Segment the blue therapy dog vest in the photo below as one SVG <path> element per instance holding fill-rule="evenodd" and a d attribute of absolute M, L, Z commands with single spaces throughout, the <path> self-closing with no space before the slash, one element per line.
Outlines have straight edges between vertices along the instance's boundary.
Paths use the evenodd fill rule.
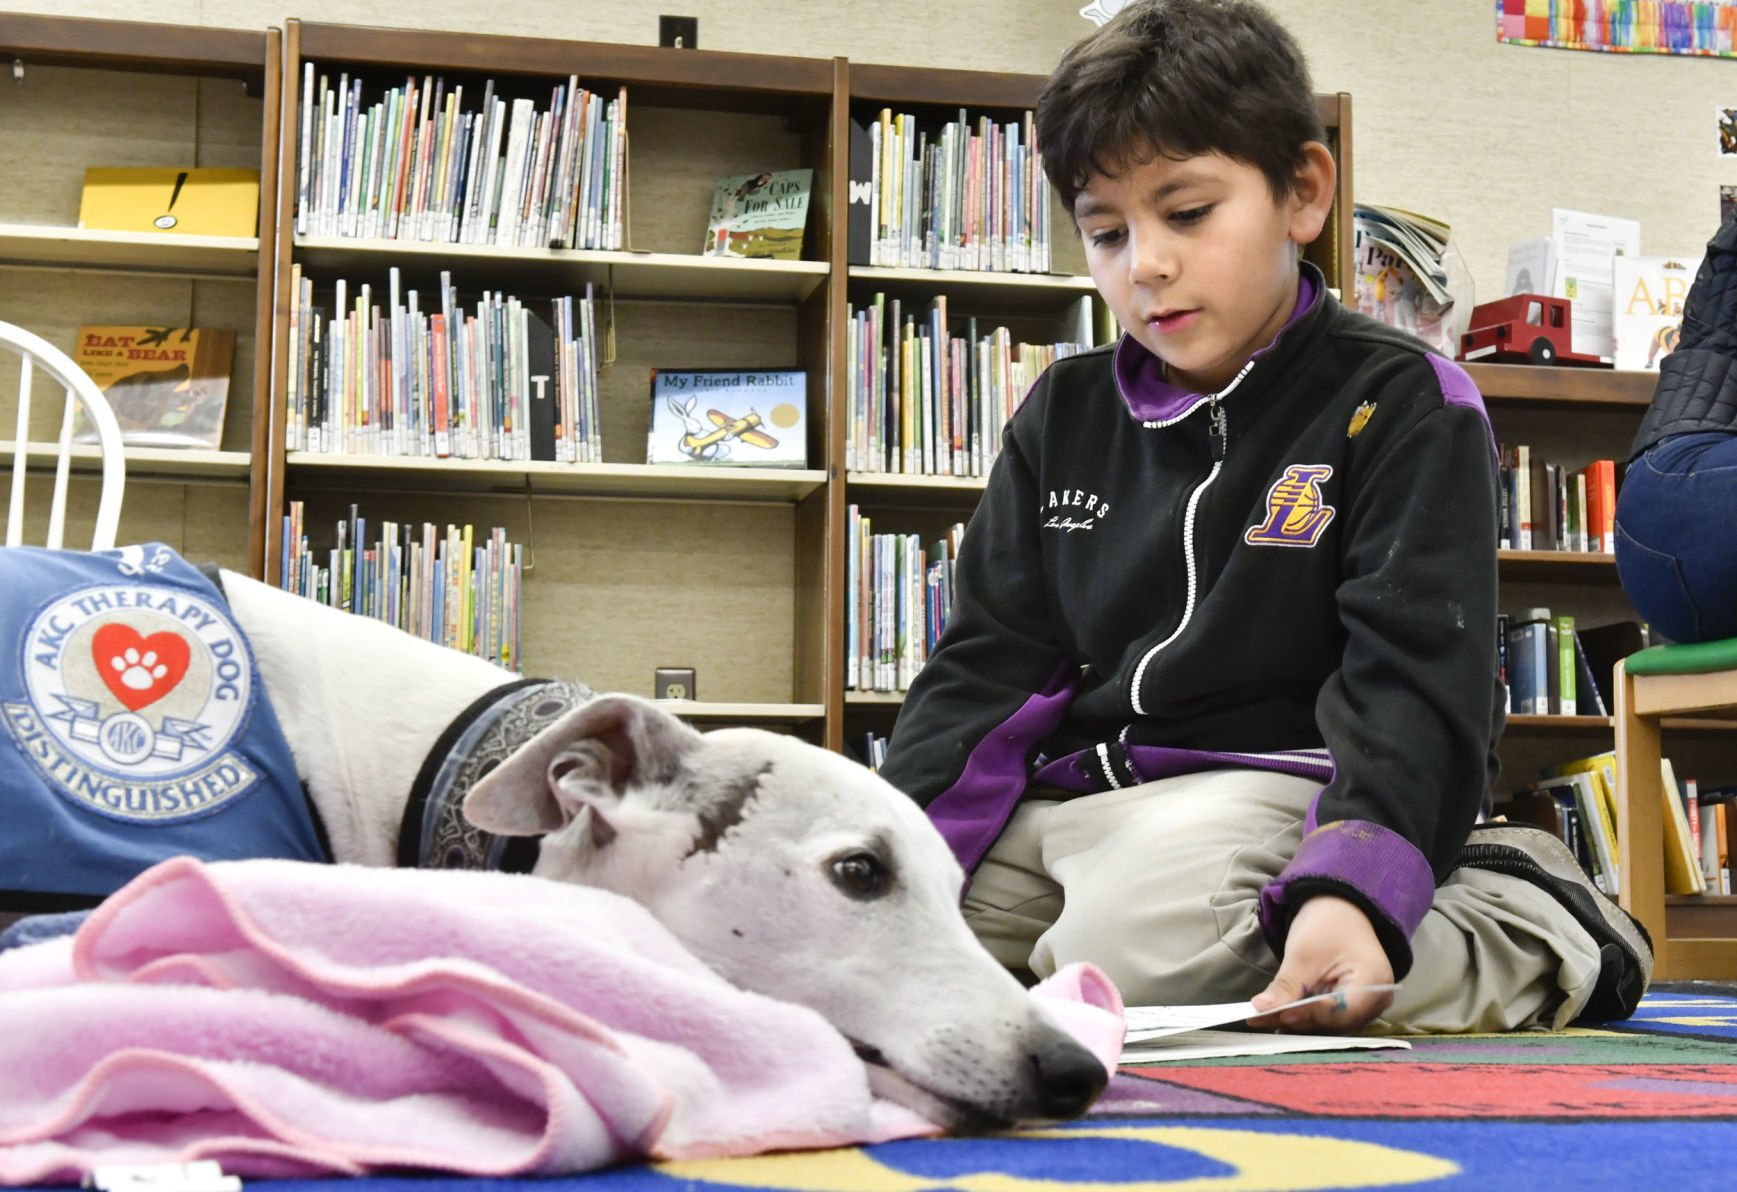
<path fill-rule="evenodd" d="M 0 642 L 11 646 L 11 659 L 0 667 L 0 774 L 0 909 L 49 910 L 88 904 L 161 860 L 184 853 L 207 859 L 265 857 L 321 861 L 327 859 L 288 747 L 246 643 L 215 584 L 168 547 L 151 544 L 95 553 L 0 547 Z"/>

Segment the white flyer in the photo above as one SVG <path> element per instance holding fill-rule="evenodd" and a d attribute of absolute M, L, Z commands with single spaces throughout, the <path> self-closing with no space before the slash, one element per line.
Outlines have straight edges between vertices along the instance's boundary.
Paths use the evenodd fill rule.
<path fill-rule="evenodd" d="M 1551 294 L 1567 298 L 1572 302 L 1572 347 L 1575 352 L 1610 360 L 1613 354 L 1613 263 L 1616 255 L 1637 256 L 1640 251 L 1640 223 L 1632 219 L 1552 208 L 1552 236 L 1555 246 L 1555 274 Z"/>

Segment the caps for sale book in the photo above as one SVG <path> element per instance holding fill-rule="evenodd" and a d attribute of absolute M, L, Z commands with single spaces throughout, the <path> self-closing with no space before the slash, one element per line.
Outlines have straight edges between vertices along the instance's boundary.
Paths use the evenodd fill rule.
<path fill-rule="evenodd" d="M 249 237 L 256 235 L 260 184 L 258 170 L 219 168 L 127 168 L 95 167 L 86 170 L 78 223 L 83 228 L 193 235 Z"/>

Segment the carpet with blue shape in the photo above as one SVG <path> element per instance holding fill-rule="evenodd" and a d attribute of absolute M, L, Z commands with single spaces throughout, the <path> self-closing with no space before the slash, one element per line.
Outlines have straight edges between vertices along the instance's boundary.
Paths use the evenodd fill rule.
<path fill-rule="evenodd" d="M 1152 1192 L 1313 1192 L 1328 1189 L 1426 1188 L 1438 1192 L 1573 1188 L 1730 1192 L 1737 1183 L 1737 988 L 1687 983 L 1656 987 L 1629 1022 L 1567 1032 L 1418 1038 L 1410 1050 L 1320 1053 L 1124 1068 L 1087 1119 L 989 1137 L 916 1140 L 843 1150 L 625 1167 L 586 1175 L 533 1181 L 537 1192 L 655 1192 L 777 1189 L 798 1192 L 1055 1192 L 1070 1188 Z M 524 1192 L 531 1181 L 373 1178 L 363 1181 L 283 1181 L 272 1192 Z"/>

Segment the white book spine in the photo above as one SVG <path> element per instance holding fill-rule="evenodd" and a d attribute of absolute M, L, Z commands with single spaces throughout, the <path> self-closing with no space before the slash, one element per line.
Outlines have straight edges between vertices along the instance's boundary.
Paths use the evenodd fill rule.
<path fill-rule="evenodd" d="M 507 107 L 504 100 L 496 98 L 491 124 L 490 140 L 484 159 L 483 189 L 475 243 L 484 244 L 496 242 L 495 232 L 500 194 L 502 173 L 500 150 L 505 131 Z"/>
<path fill-rule="evenodd" d="M 307 235 L 309 230 L 310 164 L 312 151 L 315 66 L 311 61 L 304 64 L 301 101 L 298 149 L 297 204 L 294 232 L 298 235 Z"/>

